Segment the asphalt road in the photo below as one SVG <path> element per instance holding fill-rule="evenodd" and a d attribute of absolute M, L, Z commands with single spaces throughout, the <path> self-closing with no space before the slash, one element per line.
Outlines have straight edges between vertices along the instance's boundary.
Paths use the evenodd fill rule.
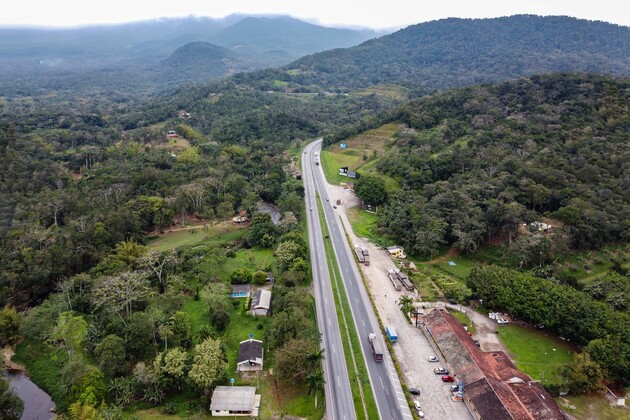
<path fill-rule="evenodd" d="M 311 143 L 305 149 L 305 153 L 302 157 L 303 180 L 305 187 L 305 196 L 313 279 L 315 301 L 318 324 L 322 338 L 322 345 L 325 350 L 324 357 L 325 398 L 326 402 L 326 418 L 330 420 L 347 420 L 356 419 L 356 414 L 352 397 L 349 379 L 336 311 L 324 245 L 324 239 L 322 233 L 315 196 L 315 191 L 314 150 L 318 143 Z"/>
<path fill-rule="evenodd" d="M 313 155 L 321 150 L 321 139 L 308 145 L 303 156 L 303 169 L 308 175 L 305 185 L 307 197 L 307 204 L 312 210 L 309 219 L 309 229 L 311 224 L 310 220 L 317 217 L 317 208 L 314 198 L 314 189 L 316 189 L 322 201 L 330 236 L 336 256 L 351 309 L 355 326 L 359 337 L 363 355 L 368 371 L 370 381 L 381 419 L 401 419 L 408 420 L 412 417 L 398 377 L 389 354 L 387 350 L 383 364 L 374 361 L 368 339 L 368 334 L 374 332 L 381 343 L 381 347 L 386 350 L 387 348 L 372 306 L 345 234 L 332 203 L 329 199 L 325 186 L 325 179 L 320 167 L 315 165 L 315 160 L 320 158 Z M 318 258 L 324 258 L 321 264 L 325 265 L 325 254 L 320 254 L 312 257 L 313 265 L 320 265 Z"/>

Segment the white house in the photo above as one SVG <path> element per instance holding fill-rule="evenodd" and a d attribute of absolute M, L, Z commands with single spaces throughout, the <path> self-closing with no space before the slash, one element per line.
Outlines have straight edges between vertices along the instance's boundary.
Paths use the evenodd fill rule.
<path fill-rule="evenodd" d="M 255 393 L 256 388 L 253 386 L 219 386 L 215 388 L 212 396 L 210 408 L 212 416 L 238 416 L 257 417 L 259 414 L 261 396 Z"/>
<path fill-rule="evenodd" d="M 252 301 L 251 306 L 253 314 L 257 316 L 267 316 L 270 308 L 271 298 L 271 291 L 263 289 L 259 289 L 254 292 L 252 296 Z"/>

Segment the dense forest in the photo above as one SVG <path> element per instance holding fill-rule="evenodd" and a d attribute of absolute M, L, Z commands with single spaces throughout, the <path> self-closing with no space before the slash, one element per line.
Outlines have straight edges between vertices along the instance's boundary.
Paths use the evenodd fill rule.
<path fill-rule="evenodd" d="M 587 249 L 628 240 L 630 224 L 629 134 L 630 130 L 628 80 L 594 76 L 560 74 L 518 79 L 507 83 L 459 89 L 413 101 L 399 109 L 395 119 L 408 127 L 397 131 L 393 145 L 378 161 L 378 170 L 398 180 L 403 190 L 393 194 L 379 217 L 380 226 L 387 234 L 397 238 L 412 253 L 426 257 L 436 255 L 444 245 L 452 245 L 466 252 L 473 252 L 482 242 L 500 238 L 510 241 L 518 265 L 524 267 L 539 265 L 553 260 L 567 248 Z M 552 228 L 541 231 L 535 226 L 542 216 L 552 219 Z M 521 223 L 530 223 L 525 233 Z M 553 234 L 543 234 L 552 229 Z"/>
<path fill-rule="evenodd" d="M 493 19 L 445 19 L 411 26 L 392 34 L 368 41 L 356 47 L 329 51 L 305 57 L 287 66 L 288 74 L 282 76 L 282 80 L 302 86 L 319 86 L 331 90 L 345 91 L 383 83 L 395 83 L 409 85 L 415 89 L 427 93 L 452 87 L 507 80 L 515 77 L 549 72 L 576 71 L 619 74 L 628 74 L 630 69 L 630 28 L 604 23 L 559 16 L 547 17 L 520 15 Z"/>

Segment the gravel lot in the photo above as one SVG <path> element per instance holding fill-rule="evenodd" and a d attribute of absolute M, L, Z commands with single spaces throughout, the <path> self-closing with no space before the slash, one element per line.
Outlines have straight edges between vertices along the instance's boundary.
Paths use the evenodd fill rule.
<path fill-rule="evenodd" d="M 396 291 L 387 276 L 387 269 L 397 267 L 385 250 L 380 250 L 363 238 L 357 238 L 352 231 L 345 212 L 346 209 L 358 205 L 359 201 L 352 192 L 341 187 L 328 185 L 328 193 L 333 203 L 339 198 L 342 202 L 337 211 L 346 229 L 353 244 L 365 247 L 369 250 L 371 263 L 368 267 L 361 265 L 361 269 L 368 283 L 369 291 L 373 297 L 377 307 L 379 315 L 384 324 L 394 326 L 399 336 L 399 342 L 393 345 L 395 355 L 403 373 L 403 379 L 408 387 L 415 387 L 421 390 L 421 396 L 413 396 L 413 399 L 419 401 L 427 419 L 473 419 L 462 402 L 455 402 L 450 399 L 449 384 L 441 382 L 441 375 L 434 375 L 433 368 L 443 365 L 439 363 L 429 363 L 427 358 L 436 354 L 422 332 L 407 322 L 397 305 L 398 300 L 402 294 L 406 294 L 414 298 L 418 297 L 415 292 L 408 292 L 403 288 L 400 292 Z"/>

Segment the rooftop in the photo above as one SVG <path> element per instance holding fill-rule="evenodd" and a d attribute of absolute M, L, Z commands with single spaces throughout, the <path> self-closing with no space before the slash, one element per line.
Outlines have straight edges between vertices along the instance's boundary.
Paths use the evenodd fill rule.
<path fill-rule="evenodd" d="M 529 376 L 518 370 L 504 352 L 482 352 L 454 316 L 441 310 L 430 313 L 427 317 L 427 325 L 432 336 L 442 352 L 446 355 L 449 364 L 456 374 L 456 378 L 464 383 L 464 389 L 482 417 L 488 419 L 512 418 L 517 419 L 566 419 L 564 412 L 559 408 L 551 397 L 538 382 L 533 382 Z"/>
<path fill-rule="evenodd" d="M 255 403 L 255 387 L 251 386 L 217 386 L 214 391 L 212 396 L 210 408 L 213 411 L 250 411 L 254 409 Z"/>
<path fill-rule="evenodd" d="M 263 289 L 257 289 L 253 294 L 251 307 L 255 309 L 261 308 L 266 309 L 270 309 L 271 297 L 271 291 Z"/>
<path fill-rule="evenodd" d="M 239 348 L 238 363 L 241 363 L 251 361 L 255 361 L 263 358 L 263 342 L 259 340 L 250 339 L 241 341 Z"/>

